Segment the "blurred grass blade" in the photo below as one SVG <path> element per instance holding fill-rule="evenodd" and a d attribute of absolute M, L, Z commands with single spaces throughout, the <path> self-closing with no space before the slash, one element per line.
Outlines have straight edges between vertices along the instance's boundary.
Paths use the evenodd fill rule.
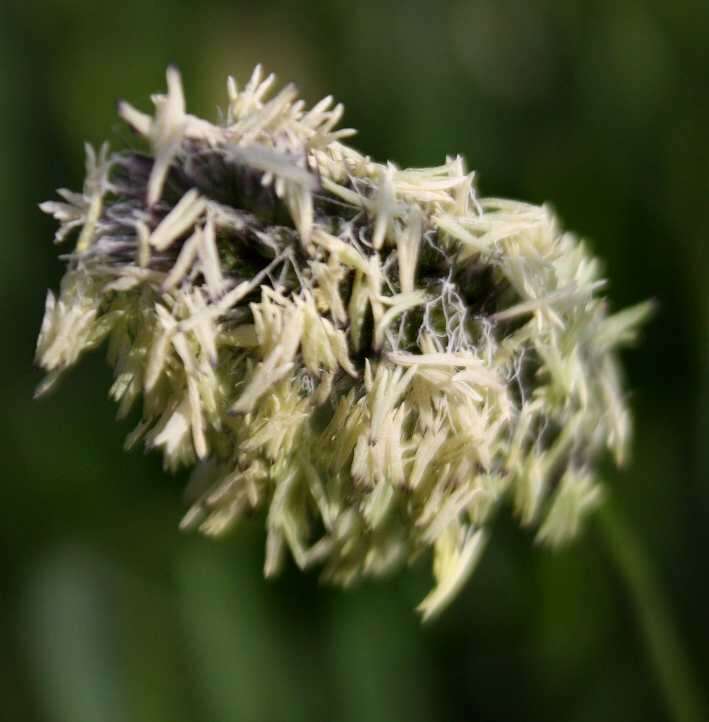
<path fill-rule="evenodd" d="M 638 617 L 639 624 L 667 704 L 671 718 L 676 722 L 704 722 L 709 719 L 704 702 L 695 681 L 691 666 L 682 646 L 668 603 L 656 578 L 649 559 L 637 538 L 627 524 L 613 500 L 609 498 L 602 506 L 598 515 L 601 531 L 611 556 L 626 587 Z"/>
<path fill-rule="evenodd" d="M 99 561 L 82 550 L 65 549 L 35 568 L 26 590 L 23 635 L 26 641 L 27 656 L 35 682 L 38 701 L 44 712 L 44 719 L 50 722 L 124 722 L 129 718 L 123 705 L 126 697 L 122 688 L 111 632 L 115 629 L 110 612 L 103 568 Z"/>

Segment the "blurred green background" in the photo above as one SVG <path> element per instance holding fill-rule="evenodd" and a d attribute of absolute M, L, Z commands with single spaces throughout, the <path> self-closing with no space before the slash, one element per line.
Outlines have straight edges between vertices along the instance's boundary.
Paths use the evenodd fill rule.
<path fill-rule="evenodd" d="M 255 521 L 221 544 L 178 532 L 183 479 L 163 474 L 158 457 L 122 452 L 127 425 L 118 426 L 106 394 L 111 375 L 99 354 L 85 362 L 49 400 L 31 401 L 39 375 L 31 360 L 47 287 L 56 287 L 63 268 L 51 241 L 55 225 L 36 208 L 59 187 L 81 188 L 84 142 L 133 143 L 114 113 L 118 97 L 148 109 L 148 95 L 164 87 L 164 68 L 171 61 L 182 69 L 190 111 L 215 119 L 229 72 L 243 80 L 257 61 L 299 86 L 310 103 L 331 92 L 347 105 L 346 124 L 361 129 L 354 143 L 375 157 L 413 166 L 439 164 L 447 153 L 462 152 L 477 171 L 481 193 L 552 202 L 567 226 L 579 232 L 605 260 L 615 307 L 654 297 L 660 306 L 639 347 L 624 356 L 637 424 L 633 461 L 625 471 L 606 470 L 611 493 L 652 560 L 700 686 L 709 686 L 709 583 L 706 578 L 709 531 L 709 195 L 709 3 L 690 0 L 596 0 L 582 4 L 549 0 L 483 0 L 437 3 L 412 0 L 396 8 L 374 0 L 248 3 L 128 0 L 105 4 L 83 0 L 5 0 L 0 11 L 0 159 L 2 346 L 0 533 L 3 565 L 0 590 L 0 719 L 27 722 L 351 721 L 432 720 L 605 722 L 670 719 L 634 606 L 596 522 L 572 547 L 557 553 L 541 549 L 509 519 L 502 518 L 477 572 L 453 606 L 437 622 L 422 628 L 413 610 L 430 583 L 427 565 L 342 593 L 292 569 L 274 583 L 261 579 L 263 531 Z"/>

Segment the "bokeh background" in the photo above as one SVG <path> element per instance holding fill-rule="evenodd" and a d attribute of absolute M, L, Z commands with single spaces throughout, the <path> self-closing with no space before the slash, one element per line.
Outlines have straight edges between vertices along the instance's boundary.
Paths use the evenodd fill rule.
<path fill-rule="evenodd" d="M 261 579 L 263 526 L 255 520 L 221 543 L 178 533 L 183 478 L 163 474 L 157 457 L 122 452 L 123 435 L 106 396 L 110 375 L 99 353 L 84 362 L 51 398 L 33 403 L 33 348 L 47 286 L 56 287 L 62 272 L 51 221 L 36 208 L 59 187 L 81 188 L 84 141 L 110 140 L 115 148 L 134 142 L 114 114 L 120 96 L 148 109 L 150 93 L 164 88 L 164 66 L 173 61 L 182 69 L 190 111 L 216 118 L 228 72 L 243 80 L 256 62 L 297 83 L 310 103 L 333 91 L 347 106 L 346 124 L 359 128 L 358 147 L 404 166 L 437 165 L 447 153 L 462 152 L 478 174 L 480 192 L 547 202 L 604 257 L 616 308 L 654 296 L 660 305 L 639 346 L 624 356 L 637 422 L 633 461 L 625 471 L 606 470 L 610 494 L 652 562 L 700 688 L 709 686 L 709 288 L 709 134 L 709 3 L 686 0 L 594 0 L 585 4 L 542 0 L 461 0 L 453 3 L 322 0 L 266 2 L 150 0 L 5 0 L 0 11 L 0 297 L 2 305 L 0 455 L 0 719 L 27 722 L 353 721 L 432 720 L 605 722 L 670 719 L 642 626 L 643 602 L 633 602 L 598 524 L 591 523 L 579 541 L 560 553 L 542 550 L 504 514 L 482 563 L 460 597 L 438 621 L 422 628 L 413 610 L 431 582 L 426 563 L 390 579 L 345 592 L 320 586 L 316 574 L 302 575 L 292 568 L 274 583 Z"/>

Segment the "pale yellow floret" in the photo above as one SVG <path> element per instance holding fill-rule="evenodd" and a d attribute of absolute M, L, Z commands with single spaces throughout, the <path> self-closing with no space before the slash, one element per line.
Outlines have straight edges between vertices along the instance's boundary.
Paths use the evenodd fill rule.
<path fill-rule="evenodd" d="M 437 541 L 434 547 L 434 575 L 438 583 L 433 591 L 427 595 L 417 608 L 425 620 L 430 619 L 446 607 L 467 581 L 482 553 L 487 537 L 483 529 L 473 532 L 457 524 L 452 524 Z"/>
<path fill-rule="evenodd" d="M 155 229 L 150 236 L 150 245 L 158 251 L 164 251 L 184 233 L 191 228 L 204 211 L 206 207 L 206 202 L 194 188 L 186 193 Z"/>

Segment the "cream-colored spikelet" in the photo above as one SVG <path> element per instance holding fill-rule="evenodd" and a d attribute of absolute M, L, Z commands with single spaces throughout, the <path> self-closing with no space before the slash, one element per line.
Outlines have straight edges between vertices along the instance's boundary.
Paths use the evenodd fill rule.
<path fill-rule="evenodd" d="M 649 310 L 648 303 L 608 316 L 597 262 L 573 235 L 561 231 L 551 209 L 498 198 L 480 198 L 460 156 L 437 167 L 405 169 L 372 161 L 341 141 L 354 131 L 335 129 L 343 110 L 328 97 L 308 111 L 291 85 L 272 95 L 273 75 L 263 79 L 259 67 L 242 90 L 229 78 L 225 121 L 216 125 L 187 113 L 179 73 L 169 68 L 166 95 L 155 95 L 153 117 L 121 102 L 118 113 L 146 143 L 146 151 L 87 151 L 87 179 L 82 194 L 61 190 L 62 201 L 41 205 L 61 223 L 55 239 L 77 238 L 58 297 L 49 292 L 37 349 L 37 361 L 48 373 L 39 391 L 44 392 L 86 351 L 106 342 L 116 379 L 110 391 L 124 415 L 141 402 L 141 421 L 127 441 L 161 449 L 167 468 L 195 465 L 184 526 L 220 536 L 251 510 L 266 510 L 266 575 L 276 574 L 288 553 L 302 569 L 321 564 L 325 578 L 344 586 L 362 577 L 384 574 L 432 549 L 435 587 L 418 608 L 426 618 L 444 608 L 468 577 L 486 541 L 491 515 L 505 498 L 511 500 L 521 523 L 538 527 L 537 538 L 555 545 L 570 538 L 600 497 L 593 466 L 605 448 L 623 461 L 631 430 L 614 349 L 631 340 Z"/>

